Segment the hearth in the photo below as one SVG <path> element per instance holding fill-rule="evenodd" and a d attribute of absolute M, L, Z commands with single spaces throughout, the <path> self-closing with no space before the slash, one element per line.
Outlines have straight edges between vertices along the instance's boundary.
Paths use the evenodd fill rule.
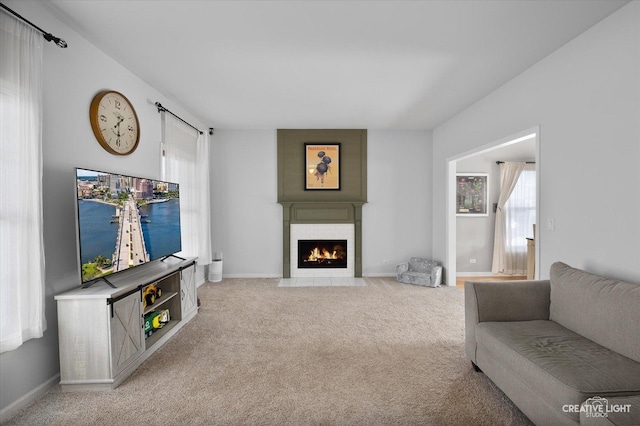
<path fill-rule="evenodd" d="M 340 268 L 347 268 L 347 240 L 337 239 L 332 239 L 322 240 L 314 239 L 312 240 L 298 240 L 298 268 L 315 268 L 319 269 Z"/>

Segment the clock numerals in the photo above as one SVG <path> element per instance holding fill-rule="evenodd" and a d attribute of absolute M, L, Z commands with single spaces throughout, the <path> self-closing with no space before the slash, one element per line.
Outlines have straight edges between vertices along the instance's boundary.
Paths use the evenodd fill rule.
<path fill-rule="evenodd" d="M 99 116 L 100 121 L 105 122 L 107 122 L 107 117 L 103 114 Z"/>

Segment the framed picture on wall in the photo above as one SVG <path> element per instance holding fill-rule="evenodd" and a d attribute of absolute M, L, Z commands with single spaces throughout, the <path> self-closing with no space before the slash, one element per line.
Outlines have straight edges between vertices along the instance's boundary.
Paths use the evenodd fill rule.
<path fill-rule="evenodd" d="M 456 204 L 456 216 L 466 216 L 477 217 L 488 216 L 488 174 L 484 173 L 456 173 L 456 193 L 457 197 Z"/>
<path fill-rule="evenodd" d="M 324 144 L 312 143 L 305 143 L 305 190 L 340 190 L 341 177 L 340 174 L 340 143 L 328 143 Z"/>

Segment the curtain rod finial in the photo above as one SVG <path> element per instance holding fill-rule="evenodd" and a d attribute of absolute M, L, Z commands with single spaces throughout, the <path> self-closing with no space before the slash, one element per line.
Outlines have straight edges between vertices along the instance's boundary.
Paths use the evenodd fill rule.
<path fill-rule="evenodd" d="M 51 34 L 52 33 L 43 33 L 43 37 L 49 42 L 54 42 L 58 47 L 63 48 L 67 48 L 68 46 L 67 42 L 64 40 Z"/>

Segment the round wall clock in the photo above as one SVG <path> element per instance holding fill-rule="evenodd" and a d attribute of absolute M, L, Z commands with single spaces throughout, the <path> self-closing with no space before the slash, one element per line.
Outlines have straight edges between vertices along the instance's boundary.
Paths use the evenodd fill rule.
<path fill-rule="evenodd" d="M 140 134 L 138 118 L 134 108 L 126 97 L 120 93 L 115 91 L 102 91 L 93 98 L 90 108 L 90 120 L 92 129 L 96 138 L 102 147 L 107 151 L 116 155 L 130 155 L 137 147 L 139 142 Z"/>

